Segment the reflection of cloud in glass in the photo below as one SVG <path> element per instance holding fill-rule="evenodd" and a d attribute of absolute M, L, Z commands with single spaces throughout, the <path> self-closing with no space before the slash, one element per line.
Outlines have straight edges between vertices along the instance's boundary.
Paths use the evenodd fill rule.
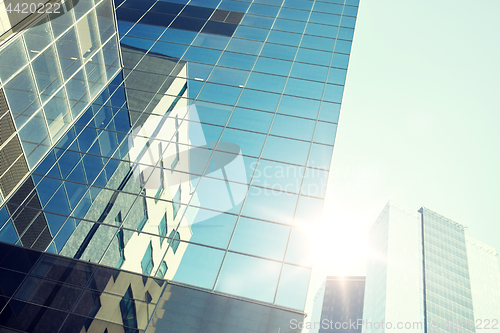
<path fill-rule="evenodd" d="M 178 114 L 187 114 L 188 121 L 170 117 L 168 113 L 160 117 L 151 117 L 141 126 L 134 129 L 129 139 L 129 152 L 131 161 L 135 162 L 134 176 L 137 183 L 145 189 L 158 189 L 161 185 L 169 188 L 171 193 L 175 193 L 181 184 L 190 181 L 192 189 L 196 187 L 197 205 L 222 212 L 228 211 L 241 203 L 245 197 L 249 181 L 240 147 L 236 143 L 226 142 L 219 142 L 217 148 L 225 153 L 213 151 L 217 143 L 207 141 L 203 126 L 200 122 L 195 104 L 177 110 Z M 219 212 L 205 210 L 203 215 L 198 217 L 193 221 L 200 222 L 216 216 Z M 187 142 L 180 142 L 177 132 L 189 132 Z M 181 165 L 180 161 L 190 161 Z M 203 180 L 198 179 L 203 175 Z"/>

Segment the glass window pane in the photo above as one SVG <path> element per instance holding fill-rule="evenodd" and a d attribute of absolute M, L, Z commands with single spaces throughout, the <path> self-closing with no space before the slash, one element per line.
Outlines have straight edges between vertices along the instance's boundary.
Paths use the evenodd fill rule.
<path fill-rule="evenodd" d="M 228 128 L 225 129 L 221 138 L 219 142 L 229 142 L 237 144 L 240 148 L 243 155 L 247 155 L 257 157 L 259 156 L 263 146 L 265 139 L 265 135 L 261 134 L 243 131 Z M 220 150 L 226 149 L 222 146 L 217 148 Z"/>
<path fill-rule="evenodd" d="M 222 262 L 225 252 L 203 246 L 192 244 L 185 244 L 188 246 L 184 249 L 180 248 L 182 252 L 178 254 L 182 259 L 176 271 L 174 276 L 170 278 L 168 270 L 166 277 L 175 281 L 209 289 L 213 288 L 214 284 Z M 169 263 L 167 260 L 167 264 L 171 267 Z"/>
<path fill-rule="evenodd" d="M 282 138 L 278 137 L 270 136 L 267 141 L 263 152 L 262 157 L 267 159 L 274 160 L 282 162 L 291 163 L 301 165 L 305 165 L 309 149 L 310 143 L 306 142 Z"/>
<path fill-rule="evenodd" d="M 238 101 L 238 106 L 267 111 L 274 112 L 278 104 L 280 98 L 279 94 L 268 93 L 254 90 L 244 89 Z"/>
<path fill-rule="evenodd" d="M 15 72 L 23 67 L 27 62 L 27 58 L 25 49 L 21 38 L 19 38 L 3 49 L 0 53 L 0 79 L 5 83 Z"/>
<path fill-rule="evenodd" d="M 242 87 L 245 83 L 250 72 L 241 70 L 221 67 L 215 67 L 210 76 L 208 81 Z"/>
<path fill-rule="evenodd" d="M 252 183 L 252 185 L 264 187 L 280 191 L 284 191 L 294 193 L 299 193 L 305 168 L 288 164 L 270 161 L 261 159 L 256 169 Z"/>
<path fill-rule="evenodd" d="M 278 109 L 278 113 L 303 117 L 314 119 L 316 119 L 318 114 L 318 110 L 320 105 L 320 101 L 313 100 L 304 98 L 289 96 L 283 96 Z"/>
<path fill-rule="evenodd" d="M 297 199 L 297 195 L 287 193 L 273 190 L 254 187 L 250 187 L 250 190 L 248 194 L 241 214 L 245 216 L 279 223 L 291 225 Z"/>
<path fill-rule="evenodd" d="M 242 217 L 238 221 L 233 237 L 231 241 L 230 250 L 281 261 L 283 260 L 290 230 L 290 227 L 286 226 Z"/>
<path fill-rule="evenodd" d="M 40 21 L 34 26 L 28 29 L 24 35 L 24 37 L 30 58 L 33 58 L 44 49 L 44 48 L 53 41 L 50 23 L 46 17 Z"/>
<path fill-rule="evenodd" d="M 300 63 L 294 63 L 290 76 L 298 78 L 318 81 L 323 82 L 326 80 L 328 72 L 328 67 L 318 66 Z"/>
<path fill-rule="evenodd" d="M 52 46 L 47 49 L 32 63 L 35 80 L 36 81 L 42 102 L 44 102 L 50 98 L 54 93 L 57 89 L 61 87 L 62 83 L 61 75 L 58 66 L 57 59 L 54 48 Z"/>
<path fill-rule="evenodd" d="M 276 297 L 276 304 L 283 306 L 300 310 L 304 310 L 311 271 L 311 269 L 284 264 L 279 282 L 278 291 Z"/>
<path fill-rule="evenodd" d="M 82 66 L 82 62 L 76 36 L 75 30 L 76 29 L 72 28 L 56 42 L 57 50 L 59 57 L 60 63 L 64 78 L 68 78 L 78 70 Z"/>
<path fill-rule="evenodd" d="M 288 61 L 268 58 L 263 57 L 259 57 L 254 67 L 254 71 L 258 71 L 266 73 L 279 75 L 286 76 L 289 74 L 292 62 Z"/>
<path fill-rule="evenodd" d="M 241 255 L 233 253 L 227 253 L 224 263 L 219 276 L 215 290 L 222 292 L 266 302 L 273 302 L 274 297 L 278 281 L 281 264 L 273 261 Z"/>
<path fill-rule="evenodd" d="M 293 78 L 289 78 L 284 92 L 285 94 L 308 98 L 314 98 L 320 100 L 323 94 L 324 83 L 309 81 L 298 79 Z"/>
<path fill-rule="evenodd" d="M 5 90 L 5 94 L 7 99 L 17 127 L 21 127 L 28 119 L 33 114 L 40 108 L 40 103 L 34 81 L 32 77 L 30 68 L 28 67 L 22 71 L 4 86 Z"/>
<path fill-rule="evenodd" d="M 228 126 L 237 128 L 264 133 L 267 133 L 271 124 L 273 118 L 273 114 L 265 112 L 250 110 L 239 108 L 235 108 L 230 118 Z"/>
<path fill-rule="evenodd" d="M 272 128 L 270 133 L 275 135 L 304 140 L 310 141 L 313 135 L 315 123 L 316 121 L 299 118 L 282 115 L 276 115 Z"/>

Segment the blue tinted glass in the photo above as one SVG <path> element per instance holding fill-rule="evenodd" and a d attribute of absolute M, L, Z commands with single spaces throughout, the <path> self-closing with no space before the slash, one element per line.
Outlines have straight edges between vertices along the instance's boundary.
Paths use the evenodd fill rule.
<path fill-rule="evenodd" d="M 182 256 L 182 260 L 173 278 L 173 281 L 189 284 L 204 288 L 212 289 L 213 287 L 223 259 L 225 252 L 203 246 L 199 246 L 194 244 L 185 244 L 181 243 L 181 246 L 186 246 Z"/>
<path fill-rule="evenodd" d="M 297 200 L 297 196 L 283 192 L 255 187 L 251 187 L 241 214 L 249 217 L 286 224 L 291 224 Z"/>
<path fill-rule="evenodd" d="M 317 125 L 314 137 L 314 142 L 333 145 L 334 143 L 337 128 L 336 124 L 322 122 L 318 122 Z"/>
<path fill-rule="evenodd" d="M 328 67 L 319 66 L 300 63 L 294 63 L 290 76 L 298 78 L 318 81 L 323 82 L 326 80 L 328 72 Z"/>
<path fill-rule="evenodd" d="M 302 40 L 301 47 L 305 47 L 308 48 L 321 50 L 330 52 L 334 49 L 335 41 L 337 41 L 333 38 L 327 38 L 315 36 L 308 35 L 304 35 Z"/>
<path fill-rule="evenodd" d="M 276 262 L 232 253 L 228 253 L 226 257 L 217 282 L 216 289 L 218 291 L 266 302 L 272 302 L 274 297 L 278 281 L 281 264 Z M 234 281 L 239 281 L 239 283 L 234 283 Z"/>
<path fill-rule="evenodd" d="M 247 155 L 258 157 L 259 156 L 263 146 L 265 138 L 265 135 L 254 133 L 237 130 L 228 128 L 224 130 L 223 134 L 220 141 L 223 142 L 229 142 L 237 144 L 240 148 L 242 154 Z M 218 150 L 224 149 L 224 147 L 219 147 Z"/>
<path fill-rule="evenodd" d="M 257 28 L 245 26 L 240 25 L 233 36 L 238 37 L 263 41 L 265 40 L 268 34 L 268 30 L 264 29 Z"/>
<path fill-rule="evenodd" d="M 305 168 L 288 164 L 270 161 L 261 159 L 256 169 L 252 183 L 252 185 L 262 187 L 293 193 L 299 193 Z"/>
<path fill-rule="evenodd" d="M 227 47 L 227 50 L 237 52 L 252 54 L 257 55 L 262 47 L 262 42 L 246 40 L 235 38 L 233 38 Z"/>
<path fill-rule="evenodd" d="M 293 63 L 288 61 L 261 57 L 259 57 L 254 67 L 254 71 L 259 71 L 271 74 L 286 76 L 288 75 L 292 64 Z M 300 48 L 299 51 L 300 53 Z"/>
<path fill-rule="evenodd" d="M 307 21 L 309 16 L 309 11 L 293 9 L 291 8 L 282 8 L 278 16 L 278 17 L 295 20 Z"/>
<path fill-rule="evenodd" d="M 193 41 L 197 34 L 196 32 L 189 31 L 185 30 L 181 30 L 172 28 L 168 28 L 165 32 L 160 38 L 160 40 L 165 41 L 178 43 L 189 44 Z"/>
<path fill-rule="evenodd" d="M 198 99 L 218 103 L 233 105 L 235 104 L 241 90 L 241 88 L 227 86 L 210 83 L 206 83 L 200 93 Z"/>
<path fill-rule="evenodd" d="M 340 68 L 347 69 L 349 59 L 349 55 L 334 53 L 332 59 L 332 61 L 331 66 Z"/>
<path fill-rule="evenodd" d="M 275 17 L 279 11 L 280 8 L 275 6 L 270 6 L 259 4 L 254 4 L 256 3 L 252 4 L 248 11 L 248 13 L 261 15 Z"/>
<path fill-rule="evenodd" d="M 286 82 L 286 77 L 266 74 L 253 72 L 250 76 L 247 83 L 246 82 L 246 87 L 256 89 L 272 92 L 279 93 L 283 91 L 284 86 Z"/>
<path fill-rule="evenodd" d="M 300 43 L 302 35 L 300 34 L 291 33 L 277 30 L 272 30 L 269 35 L 267 41 L 269 42 L 276 43 L 293 46 L 298 46 Z"/>
<path fill-rule="evenodd" d="M 241 70 L 221 67 L 215 67 L 210 76 L 208 80 L 212 82 L 231 85 L 238 86 L 243 86 L 245 83 L 250 72 Z"/>
<path fill-rule="evenodd" d="M 211 48 L 220 49 L 224 49 L 227 44 L 229 40 L 229 38 L 224 36 L 214 35 L 212 34 L 200 33 L 193 42 L 193 44 L 192 45 Z"/>
<path fill-rule="evenodd" d="M 311 148 L 310 154 L 308 159 L 307 166 L 329 170 L 331 161 L 333 151 L 332 147 L 324 145 L 317 144 L 313 144 Z"/>
<path fill-rule="evenodd" d="M 316 23 L 326 24 L 330 25 L 334 25 L 338 26 L 339 25 L 341 16 L 339 15 L 333 14 L 329 14 L 317 12 L 312 12 L 310 17 L 310 21 Z"/>
<path fill-rule="evenodd" d="M 327 82 L 330 83 L 340 85 L 344 85 L 345 83 L 346 75 L 347 71 L 343 69 L 331 68 L 329 72 L 328 78 Z"/>
<path fill-rule="evenodd" d="M 244 12 L 248 9 L 249 5 L 249 3 L 242 2 L 238 1 L 227 0 L 223 0 L 218 8 L 219 9 L 231 11 Z"/>
<path fill-rule="evenodd" d="M 343 6 L 339 4 L 333 4 L 322 2 L 317 1 L 314 6 L 313 11 L 323 12 L 327 13 L 336 14 L 342 14 L 343 10 Z"/>
<path fill-rule="evenodd" d="M 296 61 L 315 64 L 320 65 L 328 66 L 330 65 L 330 61 L 332 56 L 330 52 L 326 52 L 322 51 L 309 49 L 305 48 L 299 48 L 298 53 L 297 51 Z"/>
<path fill-rule="evenodd" d="M 319 120 L 333 122 L 337 123 L 338 121 L 340 110 L 340 104 L 323 102 L 321 106 L 320 114 L 319 116 Z"/>
<path fill-rule="evenodd" d="M 306 97 L 310 98 L 321 99 L 323 92 L 324 87 L 324 83 L 315 82 L 302 80 L 298 79 L 289 78 L 285 90 L 285 94 L 293 95 L 301 97 Z"/>
<path fill-rule="evenodd" d="M 335 52 L 349 54 L 351 49 L 352 43 L 351 41 L 337 40 L 337 42 L 335 45 Z"/>
<path fill-rule="evenodd" d="M 320 101 L 313 100 L 304 98 L 289 96 L 283 96 L 278 109 L 278 113 L 303 117 L 314 119 L 318 118 L 317 117 L 320 104 Z"/>
<path fill-rule="evenodd" d="M 304 22 L 292 20 L 282 19 L 278 18 L 275 22 L 273 29 L 285 31 L 290 32 L 300 33 L 300 34 L 304 32 L 304 29 L 306 25 L 306 23 Z"/>
<path fill-rule="evenodd" d="M 306 164 L 307 157 L 310 145 L 310 143 L 306 142 L 282 138 L 278 137 L 270 136 L 266 142 L 266 144 L 262 156 L 264 158 L 277 161 L 302 165 Z"/>
<path fill-rule="evenodd" d="M 13 226 L 11 221 L 9 220 L 2 228 L 0 231 L 0 241 L 12 244 L 16 243 L 18 240 L 17 234 Z"/>
<path fill-rule="evenodd" d="M 348 6 L 344 6 L 343 16 L 344 15 L 356 16 L 358 11 L 358 7 L 351 6 L 347 5 Z"/>
<path fill-rule="evenodd" d="M 260 55 L 264 56 L 288 60 L 292 60 L 294 59 L 297 48 L 292 46 L 288 46 L 268 43 L 266 43 L 263 48 Z"/>
<path fill-rule="evenodd" d="M 142 24 L 138 23 L 131 30 L 127 35 L 132 36 L 144 38 L 157 39 L 165 30 L 165 28 Z"/>
<path fill-rule="evenodd" d="M 231 241 L 230 250 L 258 256 L 276 260 L 283 260 L 290 230 L 290 227 L 241 217 L 239 220 L 235 232 Z"/>
<path fill-rule="evenodd" d="M 192 46 L 186 51 L 183 57 L 183 60 L 188 61 L 193 61 L 210 64 L 215 64 L 220 57 L 221 51 L 217 50 L 203 48 Z"/>
<path fill-rule="evenodd" d="M 341 19 L 340 25 L 343 27 L 354 28 L 355 26 L 356 19 L 355 17 L 343 16 L 342 17 L 342 21 Z"/>
<path fill-rule="evenodd" d="M 235 108 L 230 118 L 228 126 L 231 127 L 264 133 L 267 133 L 271 124 L 273 117 L 272 113 L 263 112 L 239 108 Z"/>
<path fill-rule="evenodd" d="M 224 52 L 220 59 L 218 63 L 219 65 L 237 68 L 241 69 L 250 70 L 255 62 L 255 56 L 236 53 L 230 52 Z"/>
<path fill-rule="evenodd" d="M 326 101 L 340 103 L 342 99 L 344 87 L 339 85 L 327 84 L 325 90 L 324 100 Z"/>
<path fill-rule="evenodd" d="M 256 27 L 267 28 L 271 28 L 272 25 L 274 21 L 273 19 L 269 17 L 247 14 L 243 19 L 241 22 L 241 25 L 246 25 Z"/>
<path fill-rule="evenodd" d="M 288 7 L 306 10 L 310 10 L 311 9 L 313 5 L 313 1 L 295 0 L 285 0 L 284 4 L 283 5 L 284 7 Z"/>
<path fill-rule="evenodd" d="M 165 42 L 157 42 L 151 49 L 148 54 L 154 53 L 163 55 L 178 59 L 182 57 L 188 46 L 180 44 L 171 43 Z"/>
<path fill-rule="evenodd" d="M 352 41 L 354 33 L 354 29 L 349 28 L 345 28 L 341 27 L 339 30 L 338 35 L 337 37 L 341 39 L 351 40 Z"/>
<path fill-rule="evenodd" d="M 228 245 L 236 223 L 237 216 L 233 215 L 210 211 L 199 208 L 189 207 L 186 211 L 192 235 L 190 239 L 191 242 L 217 247 L 225 249 Z M 180 226 L 181 232 L 184 227 Z"/>
<path fill-rule="evenodd" d="M 312 120 L 281 115 L 276 115 L 272 128 L 270 133 L 275 135 L 287 137 L 304 140 L 310 141 L 313 135 L 315 122 Z"/>
<path fill-rule="evenodd" d="M 280 94 L 275 94 L 259 91 L 244 89 L 238 101 L 238 106 L 267 111 L 274 111 L 278 104 L 280 98 Z"/>
<path fill-rule="evenodd" d="M 308 23 L 305 33 L 310 35 L 314 35 L 326 37 L 333 37 L 337 36 L 338 26 L 332 26 L 320 24 L 310 23 Z"/>

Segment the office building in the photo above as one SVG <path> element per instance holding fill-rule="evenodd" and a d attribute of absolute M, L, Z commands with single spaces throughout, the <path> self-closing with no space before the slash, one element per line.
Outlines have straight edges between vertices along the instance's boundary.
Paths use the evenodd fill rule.
<path fill-rule="evenodd" d="M 465 235 L 465 227 L 426 208 L 422 208 L 416 213 L 392 203 L 388 203 L 370 231 L 370 243 L 372 254 L 368 261 L 364 307 L 364 319 L 363 332 L 379 332 L 392 329 L 407 330 L 415 332 L 474 332 L 488 322 L 489 329 L 498 330 L 493 323 L 500 317 L 500 273 L 496 250 L 470 238 Z"/>
<path fill-rule="evenodd" d="M 365 284 L 365 277 L 361 276 L 343 276 L 335 277 L 327 277 L 324 290 L 321 314 L 321 324 L 319 330 L 320 333 L 336 332 L 346 332 L 357 333 L 361 332 L 361 326 L 358 321 L 363 319 L 363 307 Z"/>
<path fill-rule="evenodd" d="M 96 294 L 88 279 L 81 283 L 74 299 L 74 310 L 86 304 L 88 312 L 67 312 L 59 327 L 64 327 L 72 315 L 84 316 L 86 332 L 96 319 L 102 332 L 110 322 L 131 330 L 163 331 L 172 325 L 172 332 L 294 331 L 287 326 L 291 318 L 302 318 L 313 261 L 308 227 L 320 218 L 332 154 L 358 6 L 358 0 L 302 1 L 173 0 L 169 2 L 142 0 L 109 1 L 75 0 L 63 3 L 64 15 L 34 17 L 31 25 L 7 35 L 1 46 L 2 120 L 10 121 L 10 132 L 0 144 L 2 205 L 0 209 L 0 241 L 32 249 L 28 251 L 10 245 L 10 251 L 24 252 L 30 265 L 20 269 L 8 258 L 0 264 L 6 271 L 24 274 L 26 279 L 66 281 L 38 273 L 43 260 L 64 262 L 65 267 L 81 267 L 87 277 L 106 269 L 115 272 L 103 277 L 114 293 L 103 287 Z M 18 294 L 22 278 L 17 276 L 18 285 L 4 292 L 4 312 L 17 316 L 21 307 L 31 305 L 30 313 L 56 310 L 49 300 Z M 209 311 L 235 315 L 218 326 Z M 16 326 L 4 318 L 0 325 L 25 332 L 30 326 Z M 119 293 L 122 300 L 107 301 L 108 294 Z M 152 278 L 161 290 L 145 288 Z M 136 276 L 142 276 L 144 288 L 136 286 Z M 29 45 L 31 35 L 38 37 L 39 44 Z M 139 310 L 140 301 L 150 303 Z"/>

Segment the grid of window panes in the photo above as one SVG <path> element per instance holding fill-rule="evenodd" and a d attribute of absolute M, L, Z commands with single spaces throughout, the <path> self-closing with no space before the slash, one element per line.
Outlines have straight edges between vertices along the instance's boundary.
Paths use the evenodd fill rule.
<path fill-rule="evenodd" d="M 475 332 L 475 326 L 468 265 L 464 231 L 464 227 L 453 222 L 423 207 L 422 212 L 423 216 L 424 238 L 425 292 L 427 323 L 427 330 L 431 332 Z"/>
<path fill-rule="evenodd" d="M 141 262 L 146 253 L 154 266 L 150 272 L 181 283 L 303 310 L 312 265 L 313 243 L 311 229 L 318 220 L 322 209 L 357 10 L 357 0 L 311 1 L 299 0 L 271 1 L 144 1 L 115 1 L 124 68 L 34 172 L 32 193 L 38 195 L 41 208 L 30 207 L 20 201 L 7 204 L 0 212 L 6 222 L 0 232 L 0 240 L 22 243 L 22 235 L 16 228 L 18 216 L 34 219 L 31 209 L 44 216 L 52 239 L 47 251 L 142 273 Z M 167 242 L 162 242 L 159 230 L 168 235 Z M 165 217 L 167 226 L 158 228 Z"/>
<path fill-rule="evenodd" d="M 55 13 L 44 17 L 0 49 L 0 89 L 4 98 L 2 109 L 11 111 L 0 114 L 3 133 L 0 140 L 0 152 L 3 166 L 0 171 L 0 181 L 3 194 L 5 198 L 29 170 L 35 166 L 53 145 L 57 142 L 93 99 L 97 97 L 105 86 L 120 70 L 119 49 L 112 0 L 68 0 L 62 4 L 59 15 Z"/>

